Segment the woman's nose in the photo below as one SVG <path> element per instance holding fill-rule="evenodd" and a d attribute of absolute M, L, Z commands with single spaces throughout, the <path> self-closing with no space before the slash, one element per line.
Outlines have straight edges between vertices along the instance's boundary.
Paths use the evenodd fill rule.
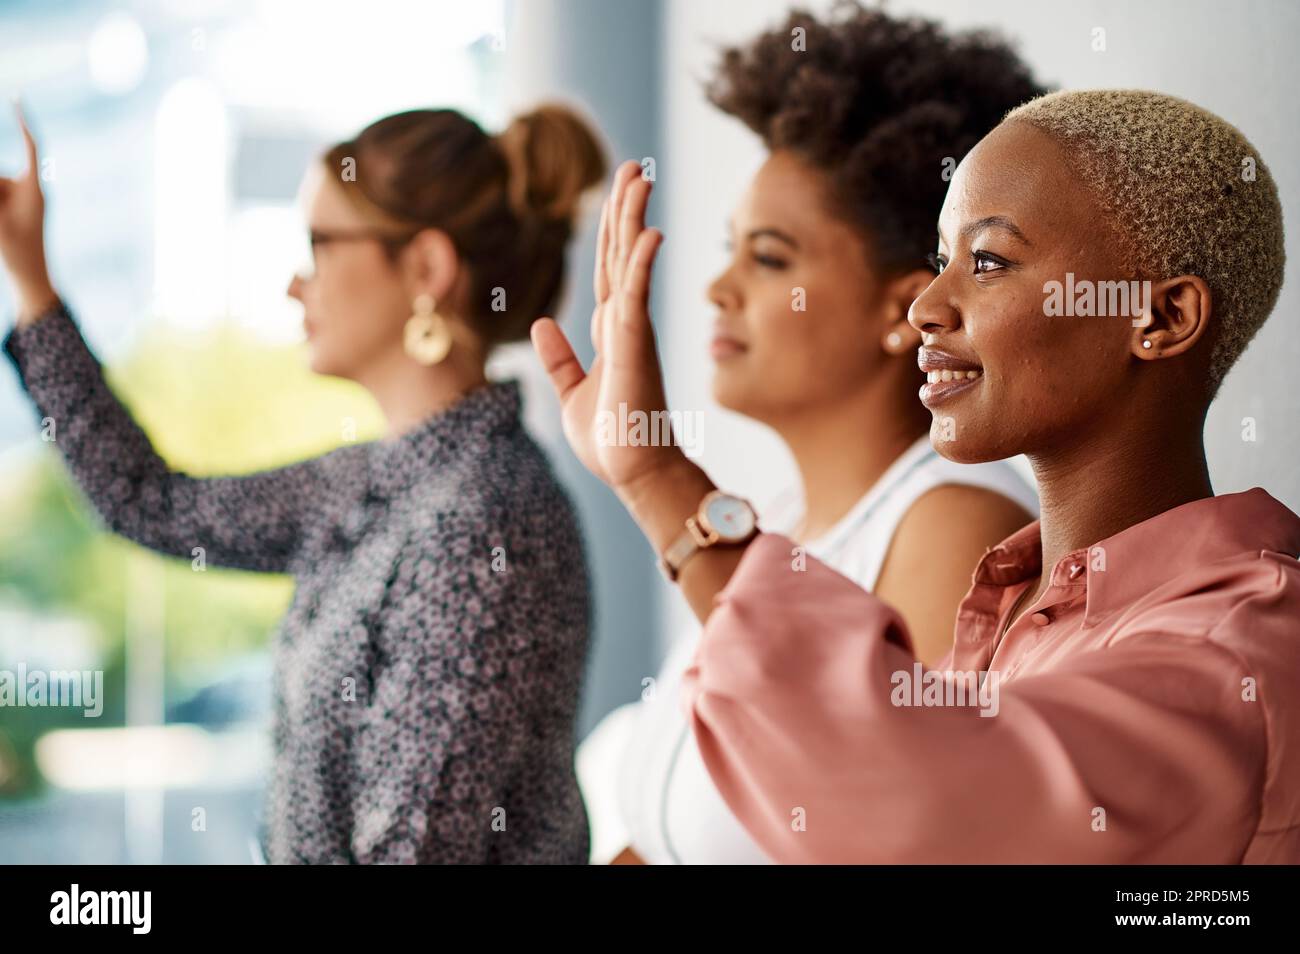
<path fill-rule="evenodd" d="M 303 299 L 302 293 L 303 279 L 299 274 L 295 273 L 290 280 L 287 290 L 287 295 L 301 302 Z"/>
<path fill-rule="evenodd" d="M 706 290 L 706 299 L 721 310 L 735 307 L 738 299 L 730 279 L 730 269 L 728 268 L 715 277 Z"/>
<path fill-rule="evenodd" d="M 960 314 L 952 302 L 942 275 L 933 280 L 913 301 L 909 308 L 907 317 L 910 325 L 922 334 L 956 330 L 960 325 Z"/>

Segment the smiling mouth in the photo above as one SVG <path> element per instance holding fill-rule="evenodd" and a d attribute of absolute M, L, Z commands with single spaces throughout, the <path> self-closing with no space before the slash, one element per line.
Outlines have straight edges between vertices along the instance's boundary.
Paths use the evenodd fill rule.
<path fill-rule="evenodd" d="M 926 383 L 921 386 L 918 396 L 925 407 L 933 407 L 977 386 L 982 381 L 984 370 L 979 365 L 931 348 L 921 348 L 918 352 L 918 365 L 926 374 Z"/>

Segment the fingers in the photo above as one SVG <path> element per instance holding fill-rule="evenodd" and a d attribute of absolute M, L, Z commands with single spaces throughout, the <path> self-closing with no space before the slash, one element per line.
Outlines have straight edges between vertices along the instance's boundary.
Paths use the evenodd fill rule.
<path fill-rule="evenodd" d="M 602 206 L 598 237 L 598 245 L 594 273 L 594 285 L 595 301 L 590 326 L 590 336 L 593 349 L 596 354 L 600 353 L 603 336 L 604 304 L 609 298 L 611 290 L 607 268 L 608 247 L 610 243 L 609 214 L 611 201 L 608 197 Z"/>
<path fill-rule="evenodd" d="M 645 228 L 645 216 L 652 184 L 639 176 L 626 187 L 623 202 L 621 203 L 617 225 L 620 253 L 614 280 L 616 285 L 624 282 L 636 241 Z"/>
<path fill-rule="evenodd" d="M 612 290 L 617 283 L 621 261 L 626 254 L 626 250 L 620 246 L 621 234 L 618 225 L 621 219 L 621 211 L 627 188 L 632 183 L 640 179 L 640 165 L 631 159 L 620 165 L 616 171 L 610 197 L 609 216 L 607 224 L 608 241 L 606 261 L 606 273 Z"/>
<path fill-rule="evenodd" d="M 598 305 L 608 297 L 609 291 L 609 283 L 606 262 L 609 240 L 608 229 L 610 201 L 608 197 L 602 206 L 598 229 L 597 246 L 593 278 L 595 299 Z"/>
<path fill-rule="evenodd" d="M 606 304 L 615 291 L 624 266 L 627 251 L 621 243 L 622 234 L 618 225 L 629 187 L 641 179 L 639 162 L 629 160 L 622 163 L 615 171 L 610 194 L 603 206 L 598 236 L 597 260 L 594 281 L 596 306 L 593 312 L 590 331 L 593 348 L 598 355 L 603 351 L 606 335 L 605 325 L 614 319 Z"/>
<path fill-rule="evenodd" d="M 652 325 L 649 314 L 648 295 L 653 264 L 663 237 L 657 229 L 646 229 L 636 238 L 630 258 L 627 281 L 619 296 L 617 314 L 611 321 L 618 325 L 610 331 L 611 339 L 609 351 L 611 365 L 620 368 L 645 368 L 653 366 L 658 374 L 658 362 Z"/>
<path fill-rule="evenodd" d="M 16 117 L 26 146 L 27 166 L 27 175 L 33 178 L 38 178 L 38 152 L 35 140 L 27 123 L 21 103 L 16 96 L 13 101 Z"/>
<path fill-rule="evenodd" d="M 620 318 L 625 322 L 643 317 L 648 321 L 649 310 L 648 301 L 651 276 L 657 252 L 662 243 L 663 235 L 658 229 L 644 229 L 637 238 L 633 246 L 623 290 L 623 296 L 620 306 Z"/>
<path fill-rule="evenodd" d="M 562 331 L 552 318 L 541 318 L 531 325 L 530 335 L 535 350 L 559 397 L 562 402 L 569 391 L 583 380 L 586 376 L 570 344 Z"/>

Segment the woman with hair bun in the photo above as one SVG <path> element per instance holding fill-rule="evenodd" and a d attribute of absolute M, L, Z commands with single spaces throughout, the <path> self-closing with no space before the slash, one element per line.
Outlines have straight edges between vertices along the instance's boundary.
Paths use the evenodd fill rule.
<path fill-rule="evenodd" d="M 546 106 L 518 118 L 496 137 L 453 110 L 418 110 L 385 117 L 327 152 L 304 181 L 314 270 L 293 278 L 287 292 L 302 303 L 313 371 L 356 381 L 372 394 L 386 418 L 387 436 L 283 468 L 241 476 L 197 478 L 170 470 L 109 388 L 46 270 L 37 146 L 19 114 L 28 150 L 26 175 L 0 181 L 0 251 L 17 291 L 20 315 L 4 345 L 41 415 L 57 419 L 60 449 L 72 473 L 110 529 L 154 550 L 187 558 L 199 546 L 213 565 L 292 574 L 298 586 L 274 645 L 274 757 L 262 850 L 273 863 L 586 862 L 588 823 L 573 771 L 574 721 L 588 642 L 589 596 L 581 539 L 573 510 L 543 455 L 521 426 L 518 384 L 488 382 L 484 363 L 493 346 L 525 337 L 531 322 L 557 304 L 577 201 L 606 171 L 602 150 L 585 122 L 561 106 Z"/>

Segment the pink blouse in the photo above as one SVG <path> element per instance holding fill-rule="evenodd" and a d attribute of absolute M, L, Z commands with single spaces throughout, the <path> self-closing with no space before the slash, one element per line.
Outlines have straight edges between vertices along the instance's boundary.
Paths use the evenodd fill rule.
<path fill-rule="evenodd" d="M 1004 635 L 998 636 L 1012 605 L 1042 572 L 1038 523 L 1031 524 L 985 554 L 957 614 L 954 648 L 935 670 L 922 671 L 901 618 L 888 606 L 814 559 L 800 556 L 789 538 L 764 533 L 751 544 L 706 624 L 695 660 L 684 676 L 682 699 L 708 770 L 732 810 L 770 856 L 786 863 L 1300 863 L 1300 562 L 1300 518 L 1261 489 L 1187 503 L 1065 557 L 1053 568 L 1050 586 Z"/>

